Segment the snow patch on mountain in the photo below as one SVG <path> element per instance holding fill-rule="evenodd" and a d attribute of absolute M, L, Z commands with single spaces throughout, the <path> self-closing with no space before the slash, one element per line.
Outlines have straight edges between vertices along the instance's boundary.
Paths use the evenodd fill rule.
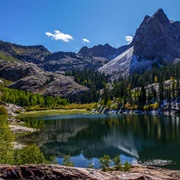
<path fill-rule="evenodd" d="M 139 59 L 138 56 L 134 55 L 134 48 L 132 47 L 130 48 L 115 58 L 108 63 L 98 69 L 99 72 L 104 73 L 107 75 L 111 76 L 112 79 L 117 79 L 120 77 L 127 77 L 132 74 L 136 72 L 141 72 L 145 70 L 150 70 L 152 66 L 153 62 L 152 60 L 142 59 L 144 58 Z"/>
<path fill-rule="evenodd" d="M 109 75 L 113 78 L 115 79 L 121 76 L 127 76 L 129 75 L 129 71 L 130 65 L 133 59 L 134 58 L 136 58 L 133 55 L 133 50 L 134 48 L 132 47 L 130 48 L 112 60 L 111 61 L 100 68 L 98 70 L 99 72 L 104 73 L 107 75 Z"/>

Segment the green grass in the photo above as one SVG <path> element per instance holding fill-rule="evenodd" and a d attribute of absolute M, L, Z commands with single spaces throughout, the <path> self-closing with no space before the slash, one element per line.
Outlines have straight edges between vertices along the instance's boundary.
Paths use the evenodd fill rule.
<path fill-rule="evenodd" d="M 21 61 L 11 56 L 4 53 L 5 52 L 0 51 L 0 59 L 10 61 Z"/>
<path fill-rule="evenodd" d="M 50 110 L 34 111 L 26 112 L 22 114 L 18 115 L 18 117 L 33 117 L 40 116 L 55 115 L 64 115 L 79 114 L 91 114 L 91 112 L 89 111 L 86 110 L 88 109 L 71 109 L 67 110 L 61 109 L 57 109 L 59 110 Z"/>
<path fill-rule="evenodd" d="M 13 82 L 11 81 L 10 81 L 4 78 L 0 77 L 0 81 L 1 79 L 4 83 L 4 86 L 7 86 L 11 84 Z"/>

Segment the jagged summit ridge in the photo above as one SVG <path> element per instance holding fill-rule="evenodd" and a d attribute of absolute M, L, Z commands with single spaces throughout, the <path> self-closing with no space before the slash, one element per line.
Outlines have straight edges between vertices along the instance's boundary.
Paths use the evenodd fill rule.
<path fill-rule="evenodd" d="M 152 16 L 146 15 L 145 15 L 144 19 L 140 25 L 139 28 L 143 28 L 141 27 L 147 23 L 149 23 L 149 21 L 158 21 L 160 23 L 164 24 L 168 24 L 170 21 L 167 16 L 164 12 L 163 9 L 161 9 L 161 8 L 157 10 Z"/>
<path fill-rule="evenodd" d="M 117 48 L 115 48 L 111 46 L 107 43 L 104 45 L 100 45 L 102 44 L 95 46 L 94 46 L 91 48 L 85 47 L 87 46 L 82 47 L 78 53 L 79 54 L 83 56 L 96 57 L 101 57 L 105 58 L 110 59 L 110 60 L 114 58 L 120 54 L 129 47 L 126 45 L 116 49 Z"/>
<path fill-rule="evenodd" d="M 167 16 L 164 12 L 163 9 L 162 10 L 161 8 L 157 10 L 151 17 L 151 19 L 155 19 L 159 21 L 163 24 L 165 24 L 169 23 L 169 20 Z"/>
<path fill-rule="evenodd" d="M 157 10 L 151 17 L 146 15 L 143 20 L 136 32 L 132 42 L 129 46 L 130 47 L 126 52 L 132 52 L 131 58 L 129 55 L 131 55 L 128 53 L 128 56 L 123 53 L 109 62 L 98 70 L 112 76 L 115 79 L 121 76 L 127 76 L 132 74 L 136 71 L 142 72 L 142 71 L 150 69 L 154 62 L 160 64 L 164 61 L 171 63 L 175 63 L 180 62 L 180 22 L 176 21 L 170 21 L 162 9 Z M 133 52 L 131 51 L 133 46 Z"/>
<path fill-rule="evenodd" d="M 152 60 L 158 58 L 162 60 L 171 61 L 172 63 L 174 59 L 180 57 L 180 23 L 178 22 L 171 23 L 162 9 L 160 9 L 154 13 L 151 17 L 146 16 L 144 20 L 136 31 L 135 35 L 133 39 L 132 44 L 134 47 L 134 54 L 139 55 L 137 56 L 142 56 L 146 59 L 150 59 Z"/>
<path fill-rule="evenodd" d="M 130 46 L 126 45 L 119 48 L 115 48 L 106 43 L 107 44 L 103 45 L 100 44 L 96 46 L 94 46 L 90 48 L 86 47 L 87 46 L 82 47 L 78 53 L 72 52 L 65 52 L 61 51 L 57 52 L 51 52 L 43 46 L 41 45 L 32 46 L 28 46 L 18 45 L 13 43 L 0 41 L 0 59 L 7 60 L 16 60 L 24 62 L 30 62 L 35 64 L 40 68 L 46 71 L 54 72 L 59 71 L 57 72 L 62 72 L 76 70 L 91 69 L 96 70 L 120 54 L 124 51 Z"/>

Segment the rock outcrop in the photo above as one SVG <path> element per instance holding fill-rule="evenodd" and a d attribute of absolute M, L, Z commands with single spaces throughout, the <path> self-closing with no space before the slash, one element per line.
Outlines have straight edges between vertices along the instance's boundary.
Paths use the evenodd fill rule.
<path fill-rule="evenodd" d="M 0 103 L 1 104 L 5 106 L 3 107 L 5 107 L 7 111 L 9 116 L 15 116 L 20 113 L 22 113 L 26 110 L 20 106 L 14 104 L 6 103 Z"/>
<path fill-rule="evenodd" d="M 16 124 L 10 124 L 9 127 L 14 134 L 18 134 L 30 132 L 31 133 L 37 131 L 37 129 L 27 127 Z"/>
<path fill-rule="evenodd" d="M 146 180 L 144 179 L 159 180 L 167 179 L 170 180 L 176 180 L 180 178 L 180 171 L 162 169 L 153 167 L 141 166 L 137 165 L 133 167 L 130 171 L 126 172 L 120 171 L 104 172 L 100 170 L 86 168 L 82 168 L 68 167 L 60 165 L 26 165 L 16 166 L 4 165 L 0 165 L 0 178 L 3 179 L 73 179 L 82 179 L 103 180 L 123 180 L 121 179 L 128 180 Z"/>
<path fill-rule="evenodd" d="M 7 87 L 38 93 L 45 95 L 57 96 L 64 97 L 69 97 L 73 95 L 80 94 L 85 92 L 89 89 L 79 84 L 74 81 L 72 77 L 65 76 L 61 74 L 58 73 L 46 72 L 37 67 L 35 64 L 25 62 L 25 63 L 14 61 L 10 61 L 0 60 L 0 77 L 2 77 L 13 82 Z"/>

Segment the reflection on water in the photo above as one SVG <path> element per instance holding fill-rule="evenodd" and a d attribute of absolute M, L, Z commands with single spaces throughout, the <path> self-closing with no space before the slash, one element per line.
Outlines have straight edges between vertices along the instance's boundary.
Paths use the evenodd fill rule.
<path fill-rule="evenodd" d="M 180 132 L 179 116 L 163 116 L 131 115 L 120 116 L 96 115 L 68 115 L 66 116 L 54 116 L 42 117 L 38 119 L 33 118 L 25 119 L 26 123 L 31 126 L 38 127 L 41 129 L 40 131 L 21 138 L 20 140 L 27 143 L 37 143 L 45 154 L 48 157 L 53 155 L 57 157 L 59 163 L 62 163 L 62 159 L 63 155 L 70 154 L 76 166 L 84 166 L 91 162 L 97 164 L 96 160 L 106 154 L 112 158 L 119 154 L 120 154 L 123 161 L 127 161 L 131 162 L 137 160 L 167 159 L 175 161 L 176 165 L 170 167 L 180 169 Z"/>

